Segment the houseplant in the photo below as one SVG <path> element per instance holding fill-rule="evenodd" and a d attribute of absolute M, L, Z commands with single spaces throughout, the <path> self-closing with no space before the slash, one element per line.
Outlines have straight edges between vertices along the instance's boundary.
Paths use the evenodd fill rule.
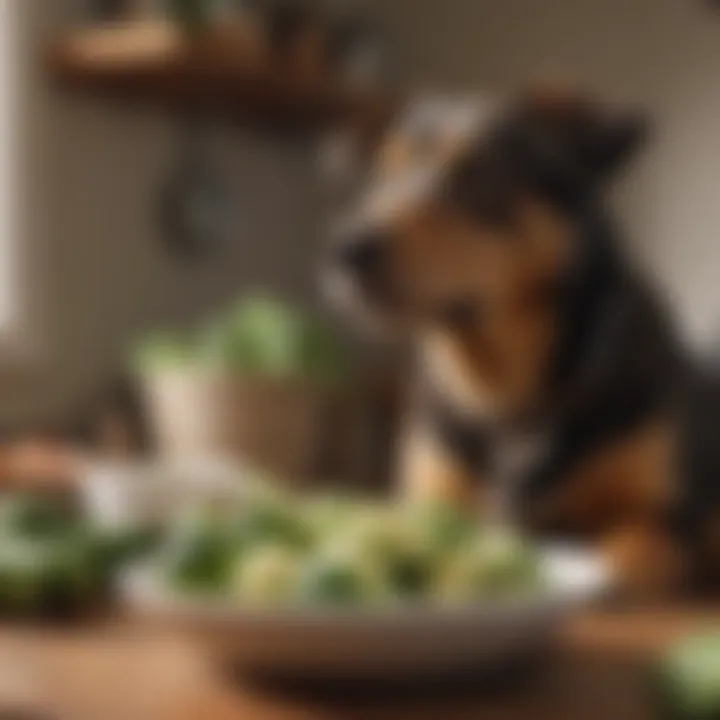
<path fill-rule="evenodd" d="M 158 334 L 142 342 L 134 356 L 134 365 L 142 387 L 151 427 L 161 454 L 172 457 L 227 457 L 266 468 L 286 478 L 309 479 L 328 473 L 346 442 L 346 426 L 352 414 L 351 372 L 346 348 L 335 333 L 318 317 L 265 294 L 242 298 L 234 307 L 209 321 L 189 338 Z"/>

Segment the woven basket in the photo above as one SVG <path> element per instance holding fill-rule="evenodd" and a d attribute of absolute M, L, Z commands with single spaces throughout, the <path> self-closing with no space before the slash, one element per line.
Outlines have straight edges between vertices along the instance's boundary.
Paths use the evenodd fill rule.
<path fill-rule="evenodd" d="M 227 458 L 264 468 L 290 481 L 305 482 L 339 472 L 349 463 L 359 421 L 357 405 L 347 393 L 295 381 L 251 378 L 185 369 L 178 369 L 145 376 L 142 381 L 148 419 L 160 455 L 168 459 Z"/>

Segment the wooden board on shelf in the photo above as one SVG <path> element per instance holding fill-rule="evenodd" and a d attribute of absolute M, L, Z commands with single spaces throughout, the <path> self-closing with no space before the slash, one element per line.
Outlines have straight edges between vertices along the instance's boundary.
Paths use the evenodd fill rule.
<path fill-rule="evenodd" d="M 86 93 L 127 102 L 140 102 L 178 110 L 196 109 L 258 126 L 317 129 L 342 121 L 356 121 L 362 124 L 380 122 L 391 113 L 393 104 L 389 97 L 378 93 L 346 87 L 328 72 L 309 66 L 305 68 L 273 59 L 251 28 L 231 25 L 191 37 L 169 22 L 144 22 L 95 27 L 78 30 L 62 38 L 50 49 L 49 62 L 52 75 L 65 86 Z"/>

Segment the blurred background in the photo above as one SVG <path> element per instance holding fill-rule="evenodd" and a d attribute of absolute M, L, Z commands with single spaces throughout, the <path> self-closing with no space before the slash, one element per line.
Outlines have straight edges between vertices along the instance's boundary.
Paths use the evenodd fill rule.
<path fill-rule="evenodd" d="M 6 355 L 24 358 L 4 374 L 2 424 L 14 425 L 21 419 L 55 419 L 72 411 L 117 371 L 120 357 L 135 338 L 158 326 L 189 326 L 234 298 L 244 289 L 266 284 L 302 299 L 316 298 L 317 261 L 328 213 L 327 189 L 318 173 L 316 142 L 262 132 L 220 121 L 208 123 L 213 159 L 230 195 L 227 239 L 218 255 L 196 262 L 181 263 L 164 251 L 153 209 L 161 188 L 182 150 L 181 117 L 121 102 L 96 101 L 64 92 L 47 70 L 47 48 L 62 32 L 87 23 L 95 11 L 90 0 L 15 3 L 3 2 L 3 115 L 11 141 L 3 152 L 3 175 L 15 201 L 3 213 L 3 320 L 17 336 Z M 703 0 L 576 0 L 547 0 L 540 11 L 532 0 L 510 0 L 502 3 L 449 0 L 440 8 L 431 0 L 368 3 L 333 3 L 333 12 L 367 15 L 380 34 L 384 88 L 415 89 L 480 88 L 505 92 L 535 77 L 561 77 L 647 109 L 654 125 L 653 144 L 618 195 L 618 203 L 634 249 L 672 294 L 690 339 L 700 347 L 711 347 L 717 327 L 718 285 L 715 280 L 720 185 L 717 181 L 720 47 L 720 17 L 714 3 Z"/>
<path fill-rule="evenodd" d="M 708 0 L 547 0 L 540 11 L 532 0 L 489 2 L 410 0 L 323 3 L 223 2 L 112 2 L 73 0 L 17 2 L 3 0 L 2 118 L 5 137 L 0 172 L 3 182 L 0 314 L 3 325 L 0 424 L 7 434 L 96 435 L 104 411 L 129 402 L 118 385 L 133 347 L 160 329 L 193 330 L 259 287 L 311 309 L 322 305 L 318 291 L 318 263 L 339 194 L 319 159 L 330 152 L 333 129 L 382 121 L 400 98 L 416 92 L 479 89 L 506 94 L 539 78 L 570 82 L 646 110 L 653 124 L 652 144 L 617 193 L 616 204 L 634 253 L 669 294 L 689 342 L 707 354 L 717 345 L 719 291 L 715 277 L 720 200 L 717 178 L 720 49 L 718 8 Z M 190 36 L 207 24 L 213 40 L 195 41 Z M 103 34 L 97 23 L 131 24 Z M 199 229 L 192 224 L 193 203 L 200 203 Z M 172 32 L 162 21 L 175 19 Z"/>
<path fill-rule="evenodd" d="M 566 82 L 645 111 L 652 124 L 652 142 L 612 198 L 632 253 L 670 299 L 686 339 L 703 357 L 720 353 L 720 4 L 708 0 L 58 0 L 0 0 L 0 490 L 75 491 L 79 480 L 96 482 L 88 501 L 104 519 L 121 517 L 119 496 L 110 490 L 137 458 L 247 460 L 301 486 L 330 482 L 375 489 L 387 487 L 391 441 L 399 409 L 397 372 L 328 311 L 317 284 L 329 222 L 343 202 L 344 186 L 332 167 L 343 164 L 342 132 L 349 127 L 370 130 L 386 122 L 403 98 L 422 92 L 512 93 L 539 79 Z M 55 512 L 15 506 L 4 518 L 16 529 L 55 526 Z M 687 624 L 634 617 L 637 637 L 659 639 L 670 627 L 684 632 Z M 0 630 L 0 669 L 27 640 Z M 199 702 L 197 716 L 241 717 L 213 695 L 215 715 Z M 591 637 L 613 637 L 600 623 L 592 627 Z M 77 698 L 87 690 L 80 670 L 75 675 Z M 23 693 L 22 683 L 10 683 L 12 699 Z M 103 640 L 100 654 L 116 654 Z M 54 668 L 71 655 L 56 654 Z"/>

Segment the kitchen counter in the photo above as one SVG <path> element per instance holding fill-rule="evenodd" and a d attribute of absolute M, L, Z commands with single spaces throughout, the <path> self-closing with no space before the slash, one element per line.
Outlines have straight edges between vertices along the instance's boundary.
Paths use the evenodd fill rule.
<path fill-rule="evenodd" d="M 216 670 L 192 640 L 124 622 L 104 622 L 65 629 L 0 627 L 0 717 L 4 711 L 24 711 L 23 718 L 43 720 L 226 720 L 238 718 L 257 720 L 398 720 L 468 720 L 483 717 L 512 720 L 540 718 L 597 720 L 639 720 L 653 717 L 646 674 L 653 660 L 670 641 L 705 625 L 720 626 L 720 610 L 686 609 L 595 613 L 576 618 L 563 629 L 558 647 L 541 660 L 542 667 L 491 695 L 473 688 L 472 683 L 420 693 L 402 698 L 364 696 L 299 696 L 231 681 Z"/>

